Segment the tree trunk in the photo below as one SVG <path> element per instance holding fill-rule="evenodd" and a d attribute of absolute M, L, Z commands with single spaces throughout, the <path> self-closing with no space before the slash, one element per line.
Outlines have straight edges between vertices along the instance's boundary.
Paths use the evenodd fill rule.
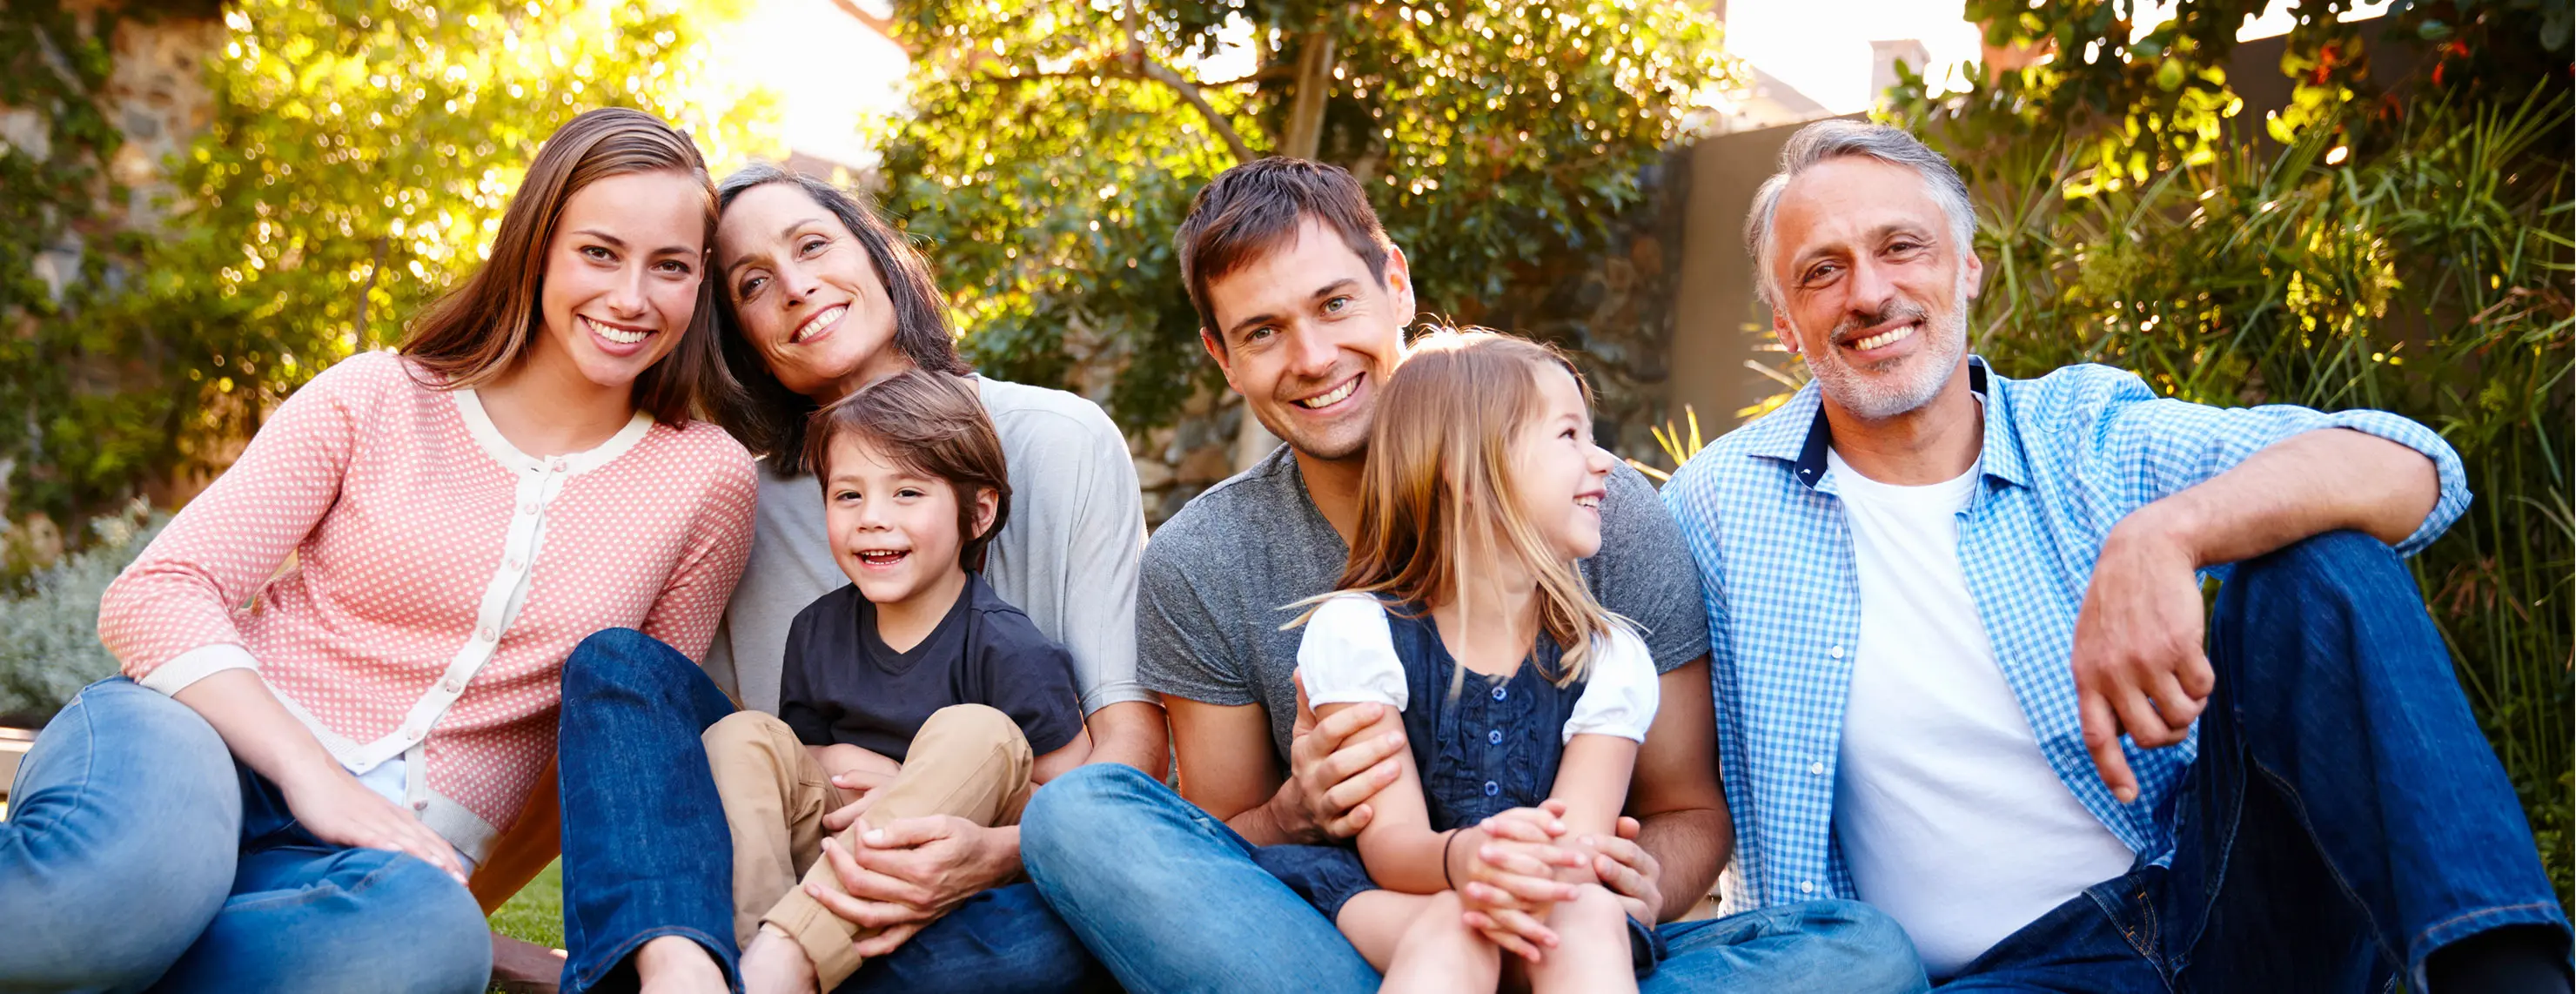
<path fill-rule="evenodd" d="M 1279 154 L 1290 157 L 1312 159 L 1318 156 L 1325 108 L 1330 93 L 1337 40 L 1327 24 L 1304 34 L 1294 87 L 1290 119 Z M 1254 417 L 1248 401 L 1242 416 L 1235 451 L 1234 465 L 1238 472 L 1251 468 L 1275 448 L 1280 441 Z"/>

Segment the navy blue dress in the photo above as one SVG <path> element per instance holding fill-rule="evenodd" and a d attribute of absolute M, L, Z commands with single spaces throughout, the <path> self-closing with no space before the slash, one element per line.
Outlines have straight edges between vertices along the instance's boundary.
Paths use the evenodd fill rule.
<path fill-rule="evenodd" d="M 1389 611 L 1387 619 L 1396 655 L 1403 665 L 1410 704 L 1400 715 L 1419 776 L 1431 828 L 1440 831 L 1470 827 L 1503 810 L 1537 806 L 1550 796 L 1563 751 L 1562 732 L 1586 686 L 1581 680 L 1561 688 L 1553 683 L 1562 649 L 1543 635 L 1528 660 L 1508 678 L 1493 677 L 1460 667 L 1446 649 L 1428 612 L 1406 607 L 1411 619 Z M 1282 845 L 1256 848 L 1252 859 L 1333 920 L 1351 896 L 1380 888 L 1370 879 L 1354 843 L 1335 845 Z M 1640 977 L 1650 974 L 1664 951 L 1660 937 L 1650 928 L 1630 918 L 1632 953 Z"/>

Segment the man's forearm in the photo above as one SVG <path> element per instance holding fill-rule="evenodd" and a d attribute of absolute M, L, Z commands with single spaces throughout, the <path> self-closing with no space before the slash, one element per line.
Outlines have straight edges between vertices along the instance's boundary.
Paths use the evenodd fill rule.
<path fill-rule="evenodd" d="M 1725 811 L 1700 808 L 1665 812 L 1641 818 L 1638 845 L 1654 857 L 1660 869 L 1657 885 L 1664 905 L 1658 911 L 1658 923 L 1672 921 L 1686 913 L 1713 888 L 1732 853 L 1733 828 Z"/>
<path fill-rule="evenodd" d="M 1168 774 L 1169 743 L 1162 709 L 1148 702 L 1130 701 L 1107 705 L 1092 713 L 1085 721 L 1094 743 L 1086 763 L 1116 762 L 1131 766 L 1159 780 Z"/>
<path fill-rule="evenodd" d="M 2261 450 L 2232 469 L 2139 510 L 2122 527 L 2153 532 L 2177 542 L 2202 567 L 2251 559 L 2324 532 L 2346 529 L 2362 531 L 2394 546 L 2412 534 L 2436 508 L 2440 497 L 2439 475 L 2431 459 L 2403 445 L 2349 429 L 2329 429 L 2300 434 Z"/>
<path fill-rule="evenodd" d="M 1262 846 L 1304 843 L 1311 840 L 1289 829 L 1276 811 L 1282 799 L 1275 794 L 1271 801 L 1256 805 L 1224 820 L 1228 827 L 1253 845 Z"/>

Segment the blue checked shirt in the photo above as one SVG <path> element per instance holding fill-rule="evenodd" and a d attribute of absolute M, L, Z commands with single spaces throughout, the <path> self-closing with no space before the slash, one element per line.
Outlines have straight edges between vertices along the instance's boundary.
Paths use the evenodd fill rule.
<path fill-rule="evenodd" d="M 1958 555 L 1999 664 L 2056 776 L 2116 838 L 2157 864 L 2170 860 L 2174 836 L 2155 814 L 2196 755 L 2196 737 L 2174 748 L 2126 751 L 2141 788 L 2138 801 L 2121 806 L 2102 783 L 2083 744 L 2070 659 L 2074 625 L 2099 551 L 2111 527 L 2134 510 L 2227 470 L 2268 445 L 2305 431 L 2342 426 L 2407 445 L 2436 462 L 2442 492 L 2435 510 L 2397 550 L 2412 555 L 2462 514 L 2470 500 L 2457 454 L 2430 429 L 2377 410 L 2324 413 L 2288 405 L 2227 410 L 2159 397 L 2132 373 L 2096 365 L 2072 366 L 2031 381 L 2006 380 L 1971 357 L 1971 387 L 1985 399 L 1981 480 L 1960 517 Z M 1689 461 L 1662 491 L 1701 572 L 1711 631 L 1711 671 L 1726 795 L 1738 828 L 1736 862 L 1723 894 L 1729 912 L 1817 898 L 1857 896 L 1832 831 L 1839 739 L 1862 613 L 1852 548 L 1834 484 L 1824 472 L 1830 433 L 1812 383 L 1778 410 L 1725 436 Z"/>

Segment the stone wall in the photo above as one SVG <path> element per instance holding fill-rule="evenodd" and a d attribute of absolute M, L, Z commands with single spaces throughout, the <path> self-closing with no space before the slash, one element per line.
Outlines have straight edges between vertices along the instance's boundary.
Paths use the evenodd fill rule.
<path fill-rule="evenodd" d="M 62 6 L 85 42 L 108 30 L 109 76 L 95 96 L 98 108 L 122 140 L 101 162 L 85 216 L 66 222 L 60 209 L 47 209 L 42 230 L 0 232 L 5 237 L 34 243 L 29 273 L 58 304 L 98 249 L 122 233 L 158 234 L 178 192 L 172 180 L 178 158 L 213 122 L 216 98 L 206 82 L 209 60 L 221 57 L 226 34 L 219 3 L 196 0 L 155 3 L 71 0 Z M 0 546 L 0 574 L 54 562 L 64 551 L 63 527 L 41 514 L 22 517 L 8 513 L 6 487 L 0 487 L 0 520 Z M 0 154 L 62 164 L 90 150 L 58 146 L 53 137 L 55 107 L 0 107 Z M 112 388 L 128 375 L 114 354 L 89 356 L 76 375 L 80 381 Z M 100 275 L 111 289 L 132 276 L 126 261 L 111 255 L 100 259 Z M 24 327 L 31 315 L 0 312 L 0 327 Z M 66 71 L 61 54 L 47 50 L 42 60 L 57 71 Z M 20 469 L 11 459 L 0 458 L 0 480 Z"/>
<path fill-rule="evenodd" d="M 123 142 L 103 165 L 104 183 L 95 193 L 93 218 L 58 234 L 35 263 L 36 274 L 57 297 L 80 270 L 87 244 L 112 231 L 155 232 L 177 192 L 171 181 L 174 161 L 213 123 L 214 97 L 205 80 L 207 60 L 220 57 L 225 31 L 218 6 L 205 3 L 148 4 L 74 0 L 64 6 L 86 36 L 108 21 L 114 25 L 108 40 L 112 71 L 97 100 L 109 123 L 119 131 Z M 0 139 L 6 154 L 25 155 L 41 161 L 78 152 L 53 147 L 49 108 L 0 108 Z"/>

